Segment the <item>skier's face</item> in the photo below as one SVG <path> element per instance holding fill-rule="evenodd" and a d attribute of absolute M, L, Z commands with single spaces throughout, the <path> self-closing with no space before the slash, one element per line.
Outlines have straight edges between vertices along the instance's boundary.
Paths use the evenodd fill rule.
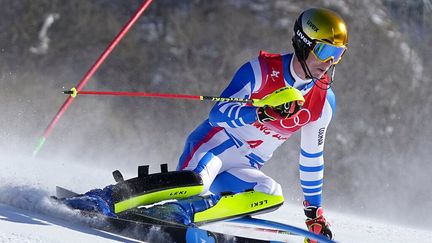
<path fill-rule="evenodd" d="M 311 53 L 308 56 L 307 60 L 306 58 L 306 63 L 313 77 L 320 78 L 326 73 L 331 66 L 333 61 L 332 59 L 328 60 L 327 62 L 323 62 L 319 60 Z"/>

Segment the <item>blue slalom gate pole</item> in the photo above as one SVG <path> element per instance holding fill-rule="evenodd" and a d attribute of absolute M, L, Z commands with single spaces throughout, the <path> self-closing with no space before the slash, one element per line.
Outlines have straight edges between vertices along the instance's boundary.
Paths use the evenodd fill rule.
<path fill-rule="evenodd" d="M 231 222 L 240 223 L 259 226 L 271 228 L 289 232 L 293 234 L 302 236 L 306 237 L 310 239 L 317 240 L 318 242 L 329 243 L 334 243 L 336 242 L 329 239 L 324 236 L 315 234 L 306 230 L 293 226 L 280 223 L 268 220 L 261 219 L 250 217 L 241 217 L 243 218 L 239 218 L 235 219 L 229 221 Z"/>

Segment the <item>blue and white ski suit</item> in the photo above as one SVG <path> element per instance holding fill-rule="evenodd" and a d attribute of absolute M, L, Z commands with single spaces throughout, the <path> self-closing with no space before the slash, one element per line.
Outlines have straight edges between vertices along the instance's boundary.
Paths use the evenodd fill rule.
<path fill-rule="evenodd" d="M 252 189 L 274 195 L 282 195 L 282 190 L 279 184 L 260 170 L 264 163 L 272 157 L 273 152 L 297 130 L 301 130 L 301 148 L 299 162 L 300 183 L 306 200 L 315 206 L 321 206 L 321 200 L 324 164 L 323 154 L 325 134 L 335 109 L 335 98 L 332 90 L 319 88 L 312 80 L 301 80 L 293 70 L 293 54 L 274 55 L 263 53 L 258 57 L 244 64 L 236 73 L 229 85 L 222 93 L 221 97 L 256 98 L 261 98 L 282 86 L 291 86 L 301 91 L 306 100 L 303 112 L 298 118 L 289 120 L 280 120 L 262 124 L 257 121 L 257 108 L 243 103 L 225 102 L 217 102 L 210 113 L 208 118 L 192 132 L 185 143 L 184 151 L 179 160 L 178 170 L 192 170 L 200 174 L 204 182 L 205 192 L 219 193 L 225 191 L 239 192 L 248 189 Z M 281 171 L 283 173 L 283 165 L 279 165 Z"/>

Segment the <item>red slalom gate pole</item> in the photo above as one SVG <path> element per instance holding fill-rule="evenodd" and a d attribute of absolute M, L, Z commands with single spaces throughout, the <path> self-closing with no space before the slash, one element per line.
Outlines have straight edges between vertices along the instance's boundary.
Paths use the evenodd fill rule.
<path fill-rule="evenodd" d="M 83 77 L 76 87 L 77 91 L 81 90 L 101 65 L 112 51 L 126 34 L 129 30 L 136 22 L 143 13 L 146 10 L 153 0 L 146 0 L 138 9 L 131 18 L 120 31 L 118 34 L 104 51 L 101 55 L 93 65 Z M 33 157 L 38 153 L 43 146 L 46 140 L 51 133 L 57 123 L 72 102 L 75 97 L 69 96 L 47 127 L 39 140 L 37 145 L 33 153 Z"/>

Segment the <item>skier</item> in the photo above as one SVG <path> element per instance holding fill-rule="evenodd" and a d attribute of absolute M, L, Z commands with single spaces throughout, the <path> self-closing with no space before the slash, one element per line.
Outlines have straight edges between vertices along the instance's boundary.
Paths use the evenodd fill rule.
<path fill-rule="evenodd" d="M 324 164 L 323 153 L 326 130 L 335 111 L 335 97 L 331 88 L 335 66 L 341 59 L 347 48 L 348 35 L 346 25 L 342 18 L 331 10 L 320 8 L 311 8 L 301 13 L 295 23 L 292 41 L 294 53 L 280 55 L 261 52 L 259 56 L 241 66 L 226 89 L 222 93 L 221 97 L 232 97 L 260 99 L 275 96 L 282 87 L 294 87 L 304 96 L 304 101 L 292 101 L 276 107 L 256 107 L 242 103 L 218 102 L 210 112 L 209 117 L 194 130 L 187 139 L 177 169 L 179 171 L 192 171 L 198 175 L 202 183 L 202 188 L 195 194 L 199 195 L 148 208 L 147 213 L 152 216 L 163 217 L 185 224 L 192 224 L 198 219 L 197 215 L 218 219 L 238 216 L 246 213 L 232 209 L 219 210 L 217 205 L 227 205 L 221 203 L 224 196 L 223 192 L 232 192 L 232 203 L 241 203 L 242 195 L 253 190 L 255 198 L 267 203 L 263 208 L 271 208 L 283 203 L 282 186 L 261 171 L 262 165 L 272 157 L 273 152 L 295 132 L 301 129 L 301 148 L 299 162 L 300 183 L 304 194 L 304 212 L 306 216 L 306 225 L 311 232 L 324 235 L 331 239 L 333 235 L 329 224 L 323 214 L 321 202 Z M 112 193 L 112 185 L 102 189 L 93 190 L 80 197 L 67 199 L 66 203 L 76 208 L 91 208 L 102 212 L 107 215 L 114 215 Z M 215 208 L 209 215 L 204 213 Z"/>

